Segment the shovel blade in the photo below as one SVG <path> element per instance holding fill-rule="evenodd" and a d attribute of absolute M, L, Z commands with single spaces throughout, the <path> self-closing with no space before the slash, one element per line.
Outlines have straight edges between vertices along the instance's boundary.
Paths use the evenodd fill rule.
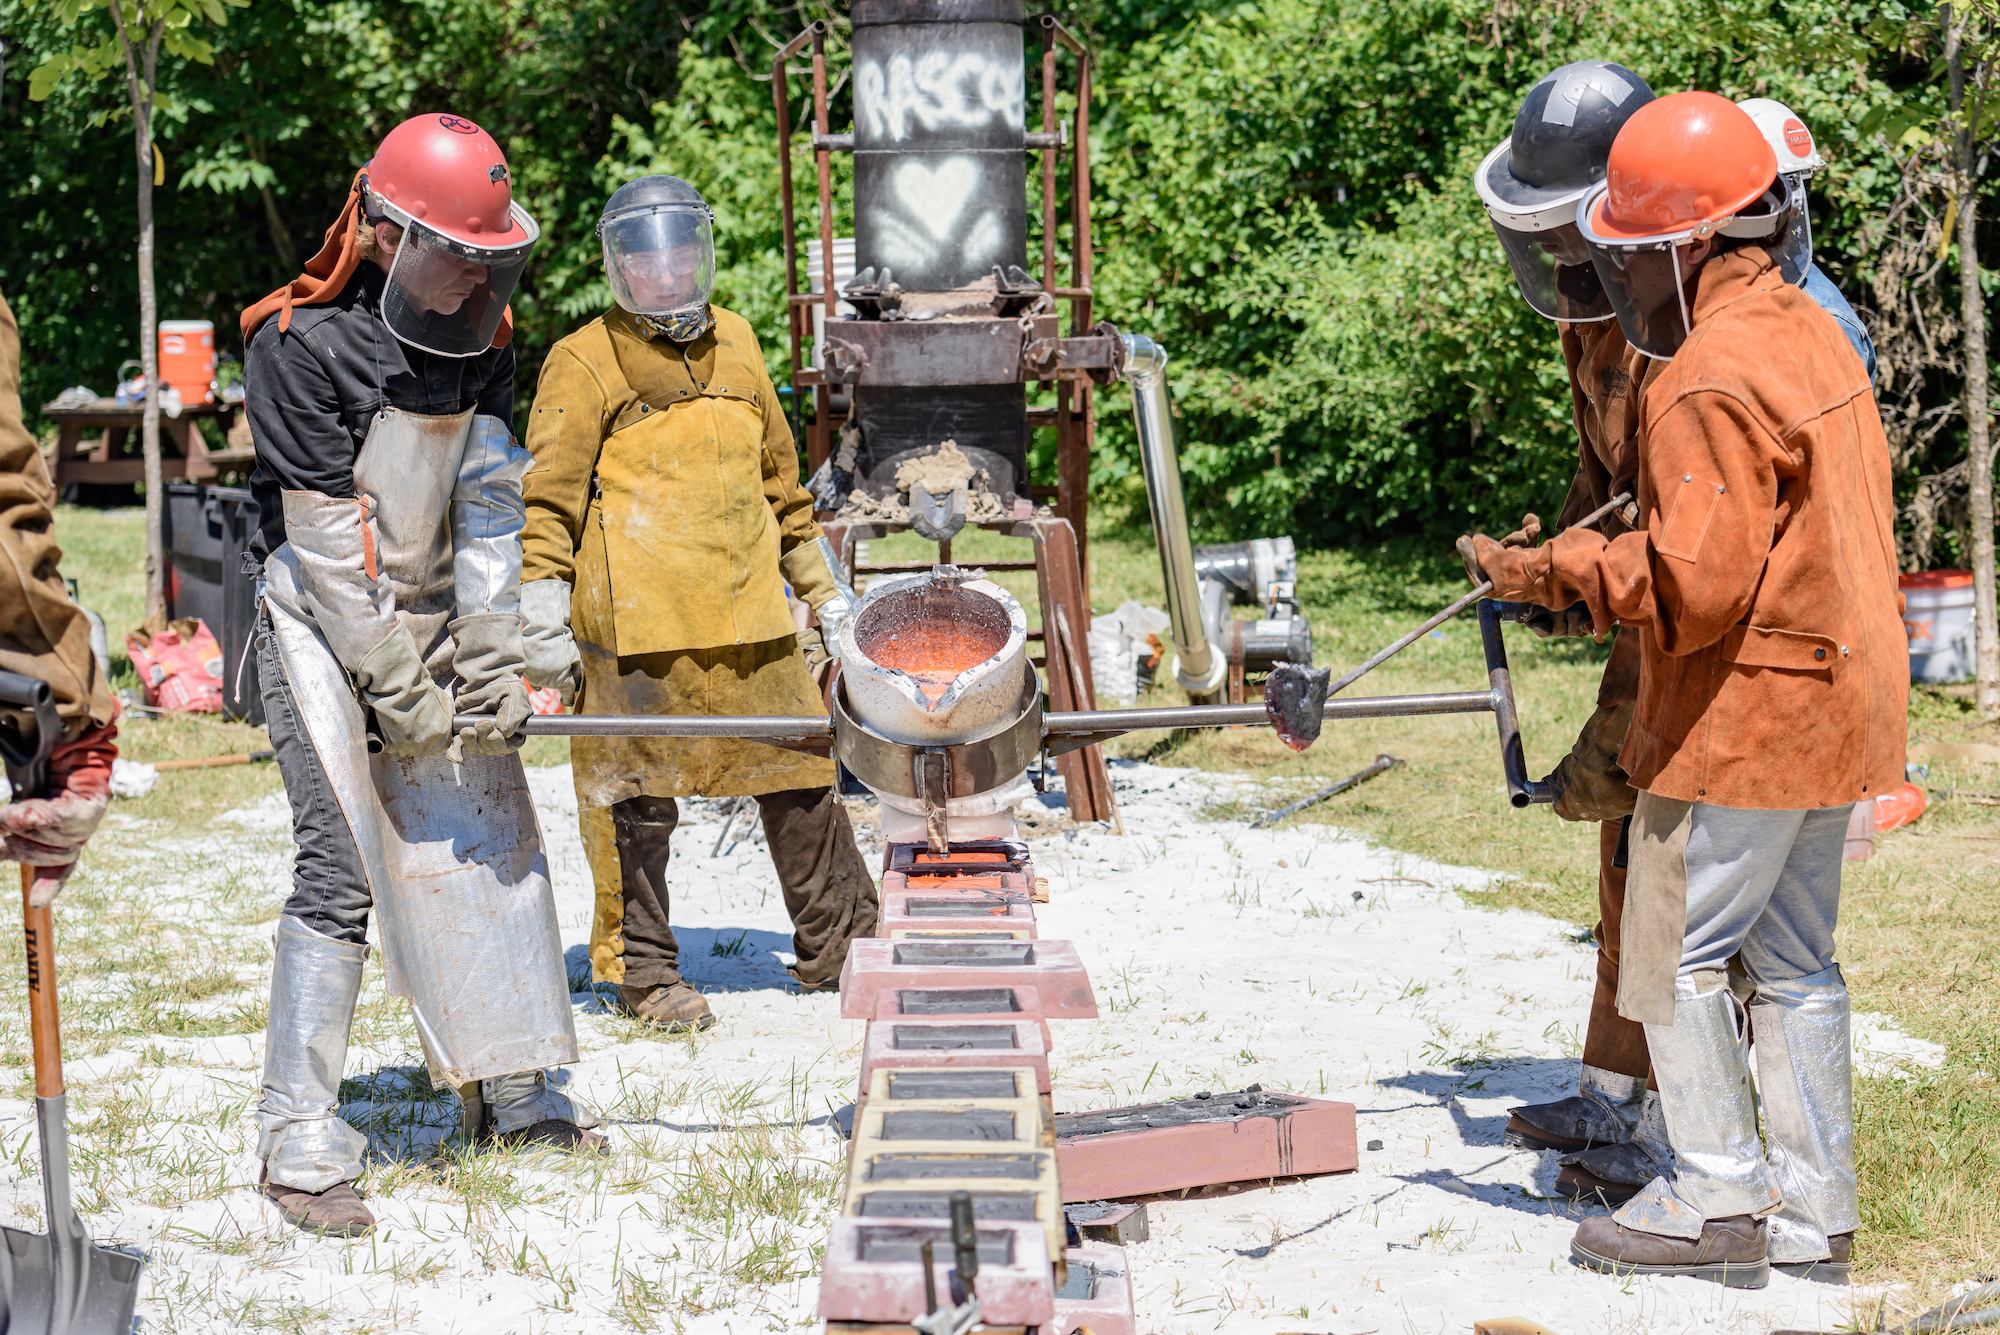
<path fill-rule="evenodd" d="M 72 1287 L 59 1279 L 57 1248 L 65 1244 L 46 1235 L 0 1226 L 0 1281 L 0 1335 L 132 1335 L 142 1261 L 129 1253 L 101 1248 L 83 1237 L 80 1223 L 76 1224 L 77 1239 L 70 1247 L 77 1255 L 80 1283 Z"/>

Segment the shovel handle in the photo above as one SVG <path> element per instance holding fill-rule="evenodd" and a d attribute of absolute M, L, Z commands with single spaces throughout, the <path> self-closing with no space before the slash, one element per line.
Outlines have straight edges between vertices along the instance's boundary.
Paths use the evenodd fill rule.
<path fill-rule="evenodd" d="M 64 1089 L 57 1006 L 53 917 L 52 906 L 30 907 L 29 900 L 34 878 L 34 867 L 23 864 L 21 870 L 32 1043 L 37 1097 L 48 1099 L 62 1096 Z"/>

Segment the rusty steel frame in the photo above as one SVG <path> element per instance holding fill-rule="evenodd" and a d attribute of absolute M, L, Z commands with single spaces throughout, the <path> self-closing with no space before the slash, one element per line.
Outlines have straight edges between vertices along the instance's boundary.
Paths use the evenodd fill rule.
<path fill-rule="evenodd" d="M 799 405 L 806 390 L 813 392 L 813 420 L 804 433 L 809 471 L 817 471 L 832 452 L 837 428 L 846 416 L 833 413 L 830 380 L 805 364 L 803 343 L 810 332 L 811 307 L 822 302 L 830 330 L 839 300 L 833 278 L 832 152 L 852 149 L 852 136 L 831 134 L 825 61 L 826 21 L 818 19 L 778 51 L 773 61 L 773 93 L 778 115 L 780 190 L 793 402 Z M 1088 479 L 1094 440 L 1092 377 L 1117 370 L 1076 365 L 1055 371 L 1055 408 L 1029 410 L 1029 429 L 1054 428 L 1058 436 L 1055 486 L 1023 485 L 1030 501 L 1053 500 L 1058 531 L 1046 521 L 1014 520 L 980 525 L 991 531 L 1034 539 L 1049 695 L 1056 708 L 1087 709 L 1095 704 L 1094 684 L 1083 640 L 1088 628 Z M 1070 306 L 1070 338 L 1093 332 L 1089 133 L 1092 59 L 1088 48 L 1051 13 L 1037 19 L 1042 32 L 1042 132 L 1029 137 L 1031 150 L 1041 153 L 1042 290 Z M 812 49 L 813 137 L 821 244 L 821 296 L 815 299 L 800 276 L 795 195 L 792 178 L 788 62 L 810 45 Z M 1061 152 L 1056 105 L 1058 45 L 1071 56 L 1077 67 L 1077 106 L 1071 121 L 1073 241 L 1066 286 L 1054 286 L 1058 162 Z M 1093 745 L 1058 759 L 1073 816 L 1081 821 L 1114 819 L 1114 801 L 1101 750 Z M 829 525 L 829 535 L 851 575 L 890 573 L 887 568 L 856 567 L 845 538 L 850 529 Z"/>

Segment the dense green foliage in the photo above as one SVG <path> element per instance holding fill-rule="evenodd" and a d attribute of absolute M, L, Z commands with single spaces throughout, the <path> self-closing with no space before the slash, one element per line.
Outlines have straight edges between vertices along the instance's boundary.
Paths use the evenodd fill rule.
<path fill-rule="evenodd" d="M 1866 316 L 1875 312 L 1882 224 L 1938 118 L 1933 35 L 1903 7 L 1815 0 L 1268 0 L 1264 3 L 1088 0 L 1075 20 L 1100 57 L 1093 120 L 1098 315 L 1157 337 L 1172 351 L 1191 504 L 1208 534 L 1286 530 L 1319 541 L 1497 525 L 1560 502 L 1576 450 L 1554 331 L 1519 302 L 1468 180 L 1472 167 L 1508 131 L 1519 96 L 1542 71 L 1573 58 L 1606 57 L 1632 66 L 1662 92 L 1694 87 L 1787 100 L 1812 124 L 1832 168 L 1814 183 L 1818 259 Z M 785 357 L 770 53 L 821 9 L 739 0 L 703 10 L 659 0 L 520 0 L 477 7 L 432 0 L 256 0 L 216 33 L 215 63 L 162 73 L 168 187 L 159 192 L 161 317 L 209 316 L 232 345 L 235 310 L 289 276 L 338 209 L 352 171 L 381 134 L 414 109 L 449 106 L 491 127 L 516 165 L 516 186 L 547 232 L 518 304 L 524 391 L 545 348 L 606 300 L 592 228 L 602 198 L 631 173 L 666 169 L 696 180 L 717 206 L 721 252 L 719 299 L 753 318 L 782 381 Z M 80 87 L 32 104 L 19 77 L 0 94 L 0 150 L 13 169 L 0 186 L 15 223 L 0 244 L 0 282 L 25 329 L 30 406 L 77 380 L 103 388 L 134 340 L 132 157 L 118 127 L 91 124 L 123 91 Z M 1099 493 L 1115 500 L 1137 489 L 1122 390 L 1100 396 Z M 70 44 L 47 6 L 0 0 L 14 71 Z M 1949 349 L 1902 367 L 1895 391 L 1922 410 L 1956 394 Z M 1963 454 L 1949 429 L 1906 458 L 1906 480 Z M 1924 279 L 1932 301 L 1956 305 L 1949 264 Z M 793 78 L 794 124 L 808 107 L 806 80 Z M 829 51 L 836 79 L 845 63 L 838 23 Z M 810 199 L 810 156 L 800 152 L 795 175 Z M 1895 300 L 1914 300 L 1899 269 Z"/>

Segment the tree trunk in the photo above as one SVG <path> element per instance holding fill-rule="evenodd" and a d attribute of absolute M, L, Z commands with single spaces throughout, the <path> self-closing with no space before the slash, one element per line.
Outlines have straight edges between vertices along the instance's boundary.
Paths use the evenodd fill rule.
<path fill-rule="evenodd" d="M 134 32 L 125 23 L 122 4 L 113 3 L 109 7 L 125 59 L 129 96 L 134 118 L 135 154 L 138 171 L 138 207 L 139 237 L 137 258 L 140 295 L 140 358 L 146 385 L 141 432 L 146 508 L 146 615 L 148 619 L 164 608 L 163 480 L 159 443 L 159 370 L 152 200 L 154 155 L 151 127 L 158 53 L 165 27 L 164 18 L 153 23 L 142 50 L 135 48 Z"/>
<path fill-rule="evenodd" d="M 1958 236 L 1965 360 L 1964 412 L 1967 425 L 1971 545 L 1975 608 L 1975 702 L 1978 715 L 1985 720 L 2000 717 L 2000 615 L 1996 615 L 1995 530 L 1993 470 L 1994 457 L 1988 410 L 1987 316 L 1980 283 L 1976 241 L 1976 149 L 1972 129 L 1963 114 L 1965 85 L 1961 27 L 1943 6 L 1939 12 L 1948 25 L 1946 49 L 1952 111 L 1960 117 L 1957 133 Z"/>

